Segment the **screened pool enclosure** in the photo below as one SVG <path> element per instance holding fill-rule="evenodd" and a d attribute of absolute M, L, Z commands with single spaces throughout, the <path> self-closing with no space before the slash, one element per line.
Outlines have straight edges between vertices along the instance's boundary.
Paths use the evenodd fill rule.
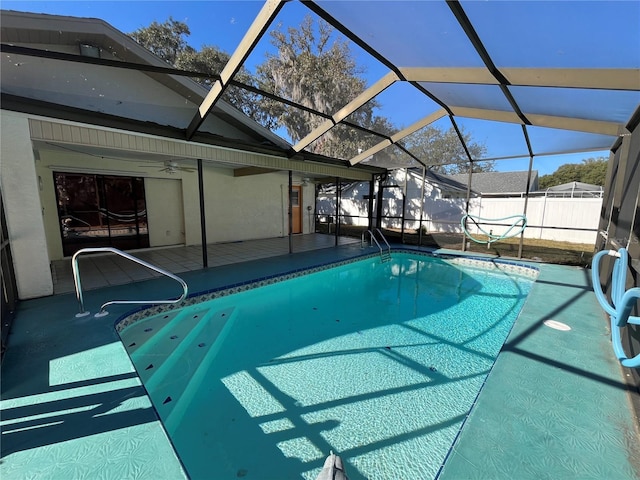
<path fill-rule="evenodd" d="M 22 478 L 36 470 L 66 478 L 83 471 L 120 478 L 125 470 L 156 478 L 173 471 L 178 479 L 187 477 L 113 327 L 114 318 L 77 319 L 74 298 L 56 290 L 73 254 L 84 247 L 120 248 L 165 261 L 188 280 L 190 293 L 223 289 L 361 256 L 371 233 L 380 229 L 396 249 L 419 250 L 421 255 L 488 256 L 492 263 L 525 263 L 541 272 L 475 406 L 442 478 L 459 478 L 468 471 L 491 478 L 560 478 L 592 467 L 608 478 L 629 478 L 637 469 L 638 368 L 623 368 L 611 349 L 611 321 L 630 316 L 600 312 L 592 286 L 599 281 L 607 297 L 640 286 L 640 7 L 639 1 L 333 1 L 118 2 L 117 10 L 106 2 L 4 2 L 1 12 L 0 131 L 2 236 L 3 398 L 3 470 Z M 146 48 L 130 35 L 150 14 L 186 21 L 192 37 L 182 37 L 194 51 L 215 44 L 225 55 L 219 65 L 172 61 L 162 49 Z M 564 165 L 591 159 L 607 164 L 603 190 L 557 191 L 540 187 L 541 177 Z M 151 293 L 170 297 L 169 288 L 129 273 L 130 281 L 92 287 L 86 280 L 88 304 Z M 628 323 L 614 340 L 630 359 L 640 352 L 640 326 Z M 272 241 L 289 247 L 258 259 L 257 250 Z M 604 249 L 615 253 L 598 256 L 600 279 L 589 276 L 592 257 Z M 324 448 L 309 464 L 296 465 L 296 471 L 310 472 L 327 453 Z M 349 76 L 324 62 L 337 52 Z M 208 264 L 226 251 L 231 262 Z M 309 71 L 297 68 L 311 58 L 315 63 Z M 618 251 L 628 252 L 628 263 L 618 262 Z M 247 475 L 247 467 L 238 463 L 236 476 Z M 304 252 L 301 245 L 322 244 L 320 248 Z M 638 315 L 638 302 L 629 305 L 632 317 Z M 510 408 L 510 424 L 505 429 L 504 412 Z M 383 355 L 396 355 L 396 348 L 383 348 Z M 577 405 L 575 391 L 588 391 Z M 331 315 L 330 326 L 346 325 Z M 289 463 L 284 450 L 273 450 Z M 403 435 L 383 442 L 403 442 Z"/>

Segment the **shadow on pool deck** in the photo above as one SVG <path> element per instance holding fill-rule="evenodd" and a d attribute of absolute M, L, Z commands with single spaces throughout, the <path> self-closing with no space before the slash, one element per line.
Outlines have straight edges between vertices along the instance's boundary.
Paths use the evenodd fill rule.
<path fill-rule="evenodd" d="M 627 480 L 640 478 L 637 423 L 631 409 L 622 370 L 613 355 L 606 322 L 590 286 L 586 269 L 540 264 L 540 275 L 439 476 L 440 480 L 473 478 L 484 479 L 601 478 Z M 73 295 L 67 294 L 21 302 L 17 313 L 2 366 L 2 456 L 0 474 L 4 480 L 24 478 L 135 478 L 174 479 L 187 477 L 112 325 L 127 308 L 115 305 L 108 316 L 76 318 L 77 304 Z M 359 246 L 346 246 L 182 273 L 193 292 L 361 255 Z M 101 303 L 112 298 L 139 298 L 144 294 L 176 295 L 176 286 L 168 280 L 159 279 L 86 292 L 85 303 L 94 312 Z M 571 331 L 553 330 L 543 324 L 548 318 L 570 325 Z"/>
<path fill-rule="evenodd" d="M 640 478 L 637 422 L 632 412 L 629 395 L 638 395 L 628 390 L 621 368 L 613 354 L 606 322 L 590 285 L 588 270 L 552 265 L 540 265 L 540 274 L 510 335 L 501 352 L 484 387 L 440 476 L 440 480 L 474 478 L 564 479 L 605 478 L 622 480 Z M 544 320 L 555 320 L 569 326 L 572 330 L 564 331 L 547 327 Z"/>

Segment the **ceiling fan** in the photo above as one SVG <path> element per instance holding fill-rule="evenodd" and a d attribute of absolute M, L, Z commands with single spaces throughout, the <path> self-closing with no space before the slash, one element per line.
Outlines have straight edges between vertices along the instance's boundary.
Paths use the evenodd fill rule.
<path fill-rule="evenodd" d="M 306 176 L 302 178 L 301 184 L 302 186 L 306 186 L 310 184 L 317 184 L 322 183 L 322 180 L 319 178 L 315 178 Z"/>
<path fill-rule="evenodd" d="M 180 171 L 185 172 L 194 172 L 196 169 L 180 166 L 176 160 L 167 160 L 163 162 L 163 167 L 158 170 L 161 172 L 166 172 L 164 173 L 174 174 Z M 150 165 L 142 165 L 141 166 L 147 167 Z"/>

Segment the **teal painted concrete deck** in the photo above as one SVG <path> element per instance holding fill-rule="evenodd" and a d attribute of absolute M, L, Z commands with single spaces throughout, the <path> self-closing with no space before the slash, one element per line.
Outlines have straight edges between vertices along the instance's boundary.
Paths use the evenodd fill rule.
<path fill-rule="evenodd" d="M 639 479 L 639 436 L 621 369 L 613 355 L 604 318 L 589 284 L 586 269 L 540 264 L 541 273 L 441 473 L 440 479 Z M 29 478 L 48 479 L 122 479 L 126 478 L 177 479 L 187 478 L 112 325 L 127 308 L 113 307 L 109 316 L 76 318 L 77 304 L 72 293 L 21 302 L 2 366 L 2 455 L 0 477 L 4 480 Z M 360 255 L 360 246 L 343 246 L 182 273 L 193 292 Z M 115 298 L 139 298 L 152 292 L 158 296 L 179 294 L 171 281 L 158 279 L 86 292 L 85 303 L 94 312 L 103 301 Z M 542 324 L 549 318 L 570 325 L 571 331 L 552 330 Z M 267 471 L 261 479 L 279 478 Z"/>
<path fill-rule="evenodd" d="M 451 454 L 440 476 L 440 480 L 483 479 L 620 479 L 637 479 L 640 454 L 637 420 L 631 414 L 629 398 L 621 367 L 613 355 L 606 323 L 589 282 L 590 271 L 580 268 L 551 265 L 540 265 L 540 274 L 510 335 L 499 356 Z M 550 318 L 572 327 L 569 332 L 546 327 L 543 322 Z"/>

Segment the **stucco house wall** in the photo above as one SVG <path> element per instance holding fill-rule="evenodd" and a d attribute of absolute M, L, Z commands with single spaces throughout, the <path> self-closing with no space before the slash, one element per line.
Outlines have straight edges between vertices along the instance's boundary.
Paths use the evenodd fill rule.
<path fill-rule="evenodd" d="M 207 198 L 205 209 L 207 221 L 207 240 L 213 242 L 222 242 L 284 236 L 288 235 L 288 172 L 274 172 L 257 175 L 234 177 L 232 169 L 210 168 L 205 171 L 205 191 Z M 306 211 L 306 205 L 312 205 L 315 194 L 313 185 L 302 187 L 303 215 Z M 302 181 L 301 175 L 293 175 L 293 185 L 300 185 Z M 309 233 L 309 224 L 302 218 L 303 233 Z"/>
<path fill-rule="evenodd" d="M 38 180 L 29 130 L 28 120 L 25 115 L 2 111 L 0 118 L 0 184 L 6 216 L 7 226 L 10 239 L 18 292 L 20 298 L 32 298 L 53 294 L 53 283 L 43 220 L 42 206 L 40 202 Z"/>

